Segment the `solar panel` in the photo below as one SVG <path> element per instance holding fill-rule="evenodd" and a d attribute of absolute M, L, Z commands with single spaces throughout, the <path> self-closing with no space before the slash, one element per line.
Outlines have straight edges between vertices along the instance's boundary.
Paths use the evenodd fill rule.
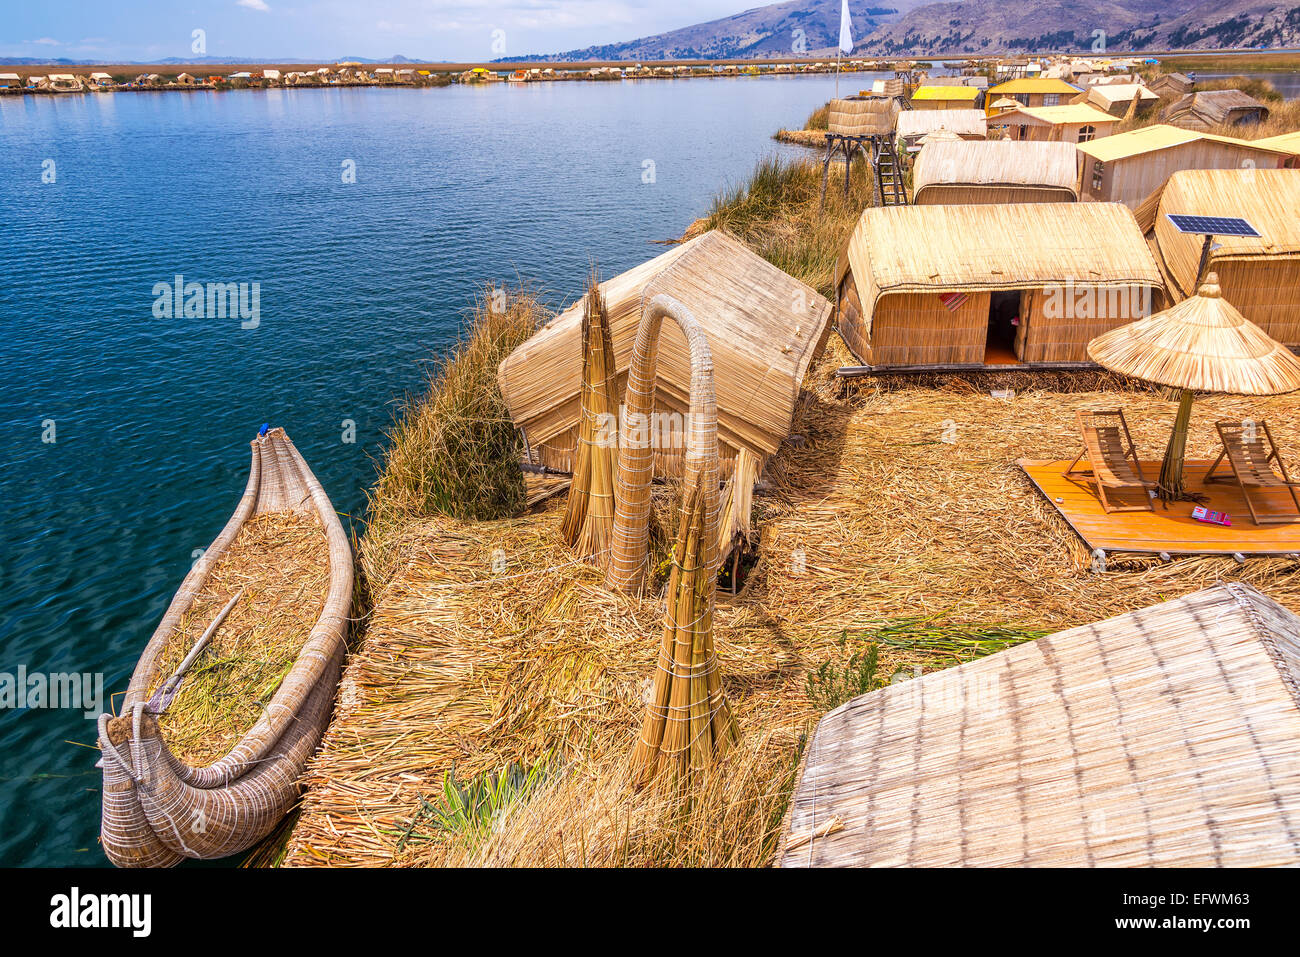
<path fill-rule="evenodd" d="M 1232 217 L 1205 216 L 1176 214 L 1165 214 L 1179 232 L 1209 235 L 1259 237 L 1260 235 L 1245 219 Z"/>

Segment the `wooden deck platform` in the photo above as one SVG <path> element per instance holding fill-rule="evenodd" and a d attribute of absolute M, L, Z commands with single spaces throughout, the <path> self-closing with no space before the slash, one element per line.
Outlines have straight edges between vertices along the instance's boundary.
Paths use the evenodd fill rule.
<path fill-rule="evenodd" d="M 1211 464 L 1210 460 L 1186 461 L 1184 475 L 1188 491 L 1206 496 L 1208 508 L 1228 513 L 1234 523 L 1229 527 L 1199 522 L 1191 517 L 1194 502 L 1171 503 L 1166 511 L 1157 501 L 1153 511 L 1105 513 L 1092 487 L 1081 479 L 1066 479 L 1063 473 L 1069 462 L 1022 459 L 1017 462 L 1040 491 L 1091 549 L 1122 553 L 1185 555 L 1215 555 L 1239 553 L 1245 556 L 1287 555 L 1300 553 L 1300 523 L 1255 525 L 1239 488 L 1229 483 L 1204 484 L 1204 477 Z M 1267 502 L 1276 494 L 1278 512 L 1294 511 L 1294 506 L 1284 491 L 1268 492 Z M 1152 481 L 1159 474 L 1161 462 L 1142 462 L 1143 471 Z M 1137 493 L 1122 492 L 1112 497 L 1119 503 L 1138 502 Z"/>

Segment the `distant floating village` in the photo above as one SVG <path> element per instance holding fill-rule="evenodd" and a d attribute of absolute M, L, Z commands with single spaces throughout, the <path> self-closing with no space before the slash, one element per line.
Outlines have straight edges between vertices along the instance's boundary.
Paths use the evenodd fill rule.
<path fill-rule="evenodd" d="M 251 89 L 350 86 L 444 86 L 456 83 L 467 84 L 621 80 L 834 73 L 838 67 L 835 60 L 801 61 L 649 63 L 625 65 L 574 65 L 523 67 L 503 69 L 498 66 L 430 65 L 423 67 L 381 66 L 351 62 L 289 70 L 281 68 L 242 69 L 226 74 L 195 72 L 123 72 L 121 67 L 76 73 L 0 72 L 0 95 Z M 941 63 L 942 67 L 972 76 L 990 73 L 999 78 L 1045 77 L 1066 79 L 1080 72 L 1127 71 L 1155 60 L 1129 59 L 1086 60 L 1065 57 L 1045 58 L 1009 57 L 973 59 Z M 909 74 L 936 66 L 930 61 L 849 59 L 837 64 L 840 72 L 891 72 Z"/>

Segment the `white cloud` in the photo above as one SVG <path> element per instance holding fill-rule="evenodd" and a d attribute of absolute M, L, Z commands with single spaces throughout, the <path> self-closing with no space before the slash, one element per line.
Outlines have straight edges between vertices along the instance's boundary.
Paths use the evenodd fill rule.
<path fill-rule="evenodd" d="M 269 12 L 270 9 L 265 0 L 237 0 L 237 5 L 254 10 L 262 12 Z"/>
<path fill-rule="evenodd" d="M 38 39 L 26 42 L 33 44 L 52 46 L 61 45 L 59 40 L 48 37 L 43 37 Z"/>

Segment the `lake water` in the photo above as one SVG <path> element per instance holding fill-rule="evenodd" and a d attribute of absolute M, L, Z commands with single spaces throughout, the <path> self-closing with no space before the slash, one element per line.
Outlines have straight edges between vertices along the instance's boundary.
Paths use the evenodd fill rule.
<path fill-rule="evenodd" d="M 421 385 L 426 363 L 454 340 L 476 284 L 530 280 L 557 302 L 578 296 L 591 260 L 611 275 L 663 251 L 650 241 L 678 236 L 725 182 L 742 177 L 763 154 L 792 150 L 769 139 L 778 126 L 798 125 L 835 90 L 833 76 L 607 83 L 582 82 L 416 90 L 340 89 L 0 98 L 0 375 L 0 526 L 0 674 L 102 673 L 105 693 L 124 691 L 132 667 L 198 549 L 209 544 L 233 510 L 246 480 L 249 441 L 263 422 L 285 426 L 341 512 L 358 514 L 397 398 Z M 0 864 L 106 865 L 97 841 L 100 798 L 94 723 L 78 710 L 0 710 Z M 180 274 L 188 281 L 260 284 L 259 321 L 155 317 L 155 286 Z M 871 78 L 857 74 L 840 84 L 846 94 Z"/>

